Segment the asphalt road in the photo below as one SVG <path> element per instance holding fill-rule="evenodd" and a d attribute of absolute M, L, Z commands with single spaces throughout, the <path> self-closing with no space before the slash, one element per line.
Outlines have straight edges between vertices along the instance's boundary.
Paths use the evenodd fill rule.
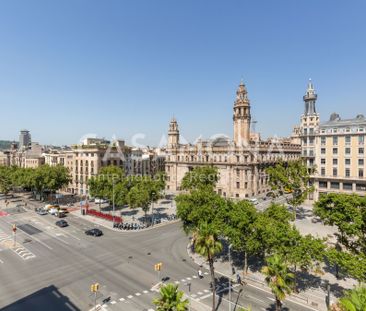
<path fill-rule="evenodd" d="M 153 265 L 161 261 L 163 265 L 160 278 L 166 277 L 168 282 L 176 283 L 204 310 L 205 305 L 211 305 L 211 294 L 209 288 L 209 276 L 206 271 L 203 279 L 197 279 L 197 267 L 188 256 L 186 249 L 188 239 L 181 230 L 179 222 L 144 232 L 116 232 L 103 228 L 104 236 L 100 237 L 85 236 L 84 231 L 93 227 L 90 223 L 80 218 L 70 215 L 66 219 L 71 226 L 64 228 L 58 228 L 54 224 L 57 219 L 52 215 L 41 216 L 29 211 L 0 218 L 0 310 L 45 310 L 45 306 L 57 311 L 70 310 L 90 310 L 94 304 L 94 297 L 90 291 L 90 284 L 97 282 L 101 285 L 97 298 L 97 303 L 101 303 L 103 299 L 109 298 L 109 302 L 105 304 L 105 310 L 143 311 L 154 310 L 152 300 L 158 294 L 150 288 L 159 281 Z M 273 298 L 270 292 L 252 286 L 235 287 L 231 299 L 242 306 L 252 306 L 252 310 L 269 310 L 273 304 Z M 221 278 L 218 290 L 219 310 L 228 310 L 228 300 L 227 279 Z M 284 305 L 290 310 L 315 310 L 289 301 Z M 16 237 L 18 243 L 14 249 L 11 227 L 14 222 L 18 227 Z M 187 282 L 191 282 L 191 293 L 188 292 Z"/>

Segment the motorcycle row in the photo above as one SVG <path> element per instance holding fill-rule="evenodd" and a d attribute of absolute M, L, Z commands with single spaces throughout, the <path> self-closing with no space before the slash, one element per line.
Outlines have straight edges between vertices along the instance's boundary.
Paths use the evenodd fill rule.
<path fill-rule="evenodd" d="M 122 230 L 140 230 L 148 227 L 152 225 L 150 223 L 146 224 L 142 223 L 115 223 L 113 227 Z M 156 224 L 160 223 L 163 221 L 171 221 L 176 219 L 177 218 L 175 214 L 171 214 L 173 215 L 170 215 L 160 219 L 155 219 L 154 222 Z"/>

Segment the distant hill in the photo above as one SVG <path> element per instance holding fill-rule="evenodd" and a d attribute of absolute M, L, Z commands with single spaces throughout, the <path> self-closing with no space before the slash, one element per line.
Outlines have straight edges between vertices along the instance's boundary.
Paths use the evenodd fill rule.
<path fill-rule="evenodd" d="M 12 141 L 0 140 L 0 150 L 2 150 L 9 149 L 11 146 Z"/>

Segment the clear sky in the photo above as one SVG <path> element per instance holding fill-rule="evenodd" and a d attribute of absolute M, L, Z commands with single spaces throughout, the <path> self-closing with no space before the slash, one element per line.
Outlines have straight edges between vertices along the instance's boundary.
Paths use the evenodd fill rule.
<path fill-rule="evenodd" d="M 33 140 L 49 144 L 74 144 L 84 135 L 90 133 L 109 138 L 115 135 L 128 141 L 134 133 L 145 133 L 147 138 L 139 141 L 151 145 L 158 145 L 162 134 L 166 134 L 169 122 L 173 114 L 177 119 L 183 136 L 192 142 L 197 136 L 209 137 L 217 133 L 232 135 L 232 109 L 236 89 L 241 79 L 246 83 L 252 106 L 252 115 L 258 121 L 257 128 L 264 136 L 277 135 L 288 136 L 303 111 L 302 97 L 305 91 L 308 78 L 312 78 L 318 94 L 317 108 L 324 122 L 334 110 L 346 119 L 366 112 L 365 90 L 366 86 L 366 1 L 308 0 L 220 0 L 130 0 L 64 0 L 60 1 L 40 0 L 0 0 L 0 139 L 18 139 L 18 130 L 25 128 L 31 131 Z"/>

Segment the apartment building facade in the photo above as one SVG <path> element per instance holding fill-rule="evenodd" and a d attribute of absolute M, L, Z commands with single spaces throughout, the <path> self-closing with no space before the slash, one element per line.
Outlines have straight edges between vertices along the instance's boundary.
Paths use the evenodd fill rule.
<path fill-rule="evenodd" d="M 316 110 L 316 104 L 317 96 L 313 84 L 310 80 L 306 92 L 303 98 L 305 109 L 304 113 L 301 118 L 298 134 L 301 141 L 302 150 L 301 154 L 309 169 L 312 175 L 311 182 L 315 187 L 315 191 L 309 197 L 310 200 L 316 200 L 322 195 L 330 192 L 355 193 L 363 196 L 366 195 L 365 161 L 366 163 L 365 152 L 366 118 L 361 114 L 352 119 L 342 119 L 338 114 L 333 113 L 328 121 L 324 122 L 320 122 L 320 117 Z"/>

